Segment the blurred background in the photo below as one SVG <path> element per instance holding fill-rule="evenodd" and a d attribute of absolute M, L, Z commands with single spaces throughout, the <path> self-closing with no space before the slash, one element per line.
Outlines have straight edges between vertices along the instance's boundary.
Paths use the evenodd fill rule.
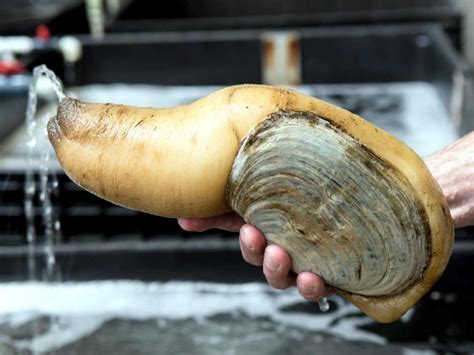
<path fill-rule="evenodd" d="M 255 83 L 288 86 L 351 110 L 398 137 L 425 157 L 474 129 L 474 0 L 361 0 L 357 1 L 259 0 L 175 0 L 171 3 L 134 0 L 19 0 L 0 3 L 0 222 L 0 354 L 131 354 L 276 354 L 309 353 L 334 354 L 359 353 L 420 354 L 474 353 L 474 328 L 470 326 L 474 315 L 474 228 L 457 230 L 455 250 L 446 273 L 431 292 L 401 320 L 389 325 L 377 325 L 337 296 L 330 298 L 330 310 L 322 313 L 315 304 L 305 303 L 295 290 L 275 291 L 265 284 L 261 270 L 247 265 L 241 258 L 237 235 L 216 230 L 199 234 L 182 232 L 175 220 L 146 215 L 109 204 L 80 189 L 67 178 L 57 162 L 45 134 L 45 121 L 54 113 L 57 102 L 47 81 L 39 80 L 37 88 L 39 103 L 36 123 L 24 124 L 33 67 L 45 63 L 61 80 L 68 94 L 89 101 L 164 107 L 188 103 L 230 84 Z"/>

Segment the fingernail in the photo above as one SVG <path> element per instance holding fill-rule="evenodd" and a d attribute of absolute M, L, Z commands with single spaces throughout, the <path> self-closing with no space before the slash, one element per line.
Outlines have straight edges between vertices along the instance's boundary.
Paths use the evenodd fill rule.
<path fill-rule="evenodd" d="M 245 227 L 242 227 L 240 231 L 241 236 L 240 240 L 244 247 L 252 252 L 254 251 L 254 246 L 249 243 L 248 242 L 248 232 Z"/>
<path fill-rule="evenodd" d="M 273 271 L 277 271 L 280 265 L 279 263 L 275 261 L 274 257 L 272 256 L 270 252 L 267 251 L 266 250 L 264 259 L 265 265 L 267 268 Z"/>
<path fill-rule="evenodd" d="M 304 293 L 310 293 L 314 292 L 314 290 L 313 286 L 310 285 L 305 283 L 300 282 L 298 285 L 298 288 Z"/>

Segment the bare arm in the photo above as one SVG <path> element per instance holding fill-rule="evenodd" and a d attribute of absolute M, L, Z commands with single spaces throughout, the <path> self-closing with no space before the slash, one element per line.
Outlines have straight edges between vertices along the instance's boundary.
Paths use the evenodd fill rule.
<path fill-rule="evenodd" d="M 441 150 L 433 154 L 425 160 L 428 167 L 440 186 L 447 200 L 451 213 L 455 227 L 457 228 L 474 225 L 474 131 Z"/>

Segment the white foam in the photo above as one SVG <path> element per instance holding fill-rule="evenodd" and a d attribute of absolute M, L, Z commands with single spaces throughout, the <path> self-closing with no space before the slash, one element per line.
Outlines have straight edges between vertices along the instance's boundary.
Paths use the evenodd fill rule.
<path fill-rule="evenodd" d="M 201 319 L 220 313 L 242 312 L 252 317 L 266 316 L 281 324 L 291 325 L 317 331 L 329 332 L 344 339 L 384 343 L 384 339 L 377 335 L 358 329 L 357 325 L 370 322 L 367 318 L 349 319 L 331 327 L 332 320 L 356 311 L 354 307 L 337 298 L 333 300 L 339 306 L 335 312 L 322 314 L 317 316 L 303 313 L 281 312 L 280 308 L 301 302 L 301 298 L 295 290 L 280 292 L 272 290 L 266 285 L 256 284 L 231 285 L 187 282 L 147 283 L 128 281 L 106 281 L 99 282 L 50 284 L 32 283 L 10 283 L 1 285 L 0 322 L 19 325 L 36 317 L 40 314 L 45 314 L 60 318 L 59 326 L 36 338 L 31 342 L 18 342 L 17 346 L 23 348 L 28 347 L 32 350 L 41 352 L 58 348 L 93 332 L 109 319 L 118 318 L 141 320 L 157 318 L 164 319 Z"/>
<path fill-rule="evenodd" d="M 158 319 L 162 321 L 193 318 L 198 320 L 218 314 L 240 312 L 252 317 L 265 316 L 282 325 L 290 325 L 310 330 L 332 334 L 344 340 L 361 341 L 385 344 L 385 339 L 375 334 L 362 330 L 358 326 L 373 322 L 365 317 L 349 317 L 339 320 L 345 316 L 357 312 L 356 308 L 337 297 L 331 298 L 337 305 L 337 310 L 317 315 L 293 311 L 289 312 L 281 312 L 282 308 L 302 302 L 301 298 L 295 289 L 277 291 L 264 284 L 254 283 L 236 285 L 188 282 L 148 283 L 133 281 L 103 281 L 95 282 L 50 284 L 38 283 L 8 283 L 0 285 L 0 322 L 18 326 L 40 315 L 50 315 L 59 319 L 57 326 L 45 333 L 36 337 L 32 342 L 17 341 L 13 344 L 18 348 L 26 348 L 38 352 L 54 350 L 92 333 L 107 321 L 116 318 L 122 318 L 135 320 Z"/>

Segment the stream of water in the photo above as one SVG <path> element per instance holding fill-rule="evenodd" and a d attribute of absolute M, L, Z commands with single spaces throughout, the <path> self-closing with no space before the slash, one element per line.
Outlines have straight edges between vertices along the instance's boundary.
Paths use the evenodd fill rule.
<path fill-rule="evenodd" d="M 38 102 L 38 83 L 44 76 L 50 83 L 60 103 L 65 97 L 61 83 L 54 73 L 44 65 L 34 68 L 29 88 L 26 116 L 26 127 L 28 136 L 27 149 L 27 168 L 25 174 L 24 190 L 25 194 L 24 207 L 26 219 L 26 225 L 28 248 L 28 279 L 33 280 L 41 279 L 48 282 L 59 281 L 59 271 L 53 249 L 53 245 L 60 240 L 60 222 L 52 204 L 52 195 L 58 194 L 58 181 L 56 175 L 49 172 L 50 150 L 45 149 L 38 153 L 36 129 L 42 129 L 43 138 L 47 139 L 46 127 L 37 127 L 36 115 Z M 36 252 L 39 241 L 39 237 L 43 237 L 42 244 L 44 248 L 44 270 L 38 270 L 36 258 Z M 41 213 L 43 233 L 39 235 L 36 229 L 36 199 L 39 200 L 39 206 Z"/>

